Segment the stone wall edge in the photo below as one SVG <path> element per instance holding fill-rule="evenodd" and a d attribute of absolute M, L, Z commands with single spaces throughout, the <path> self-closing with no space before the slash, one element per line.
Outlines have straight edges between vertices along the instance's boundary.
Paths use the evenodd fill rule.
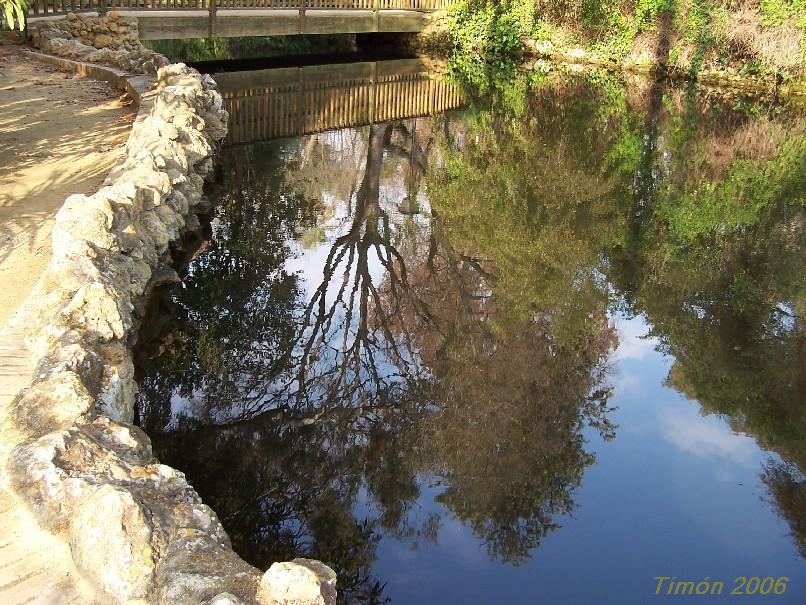
<path fill-rule="evenodd" d="M 29 50 L 30 56 L 85 77 L 106 81 L 129 94 L 140 105 L 123 156 L 95 194 L 68 196 L 57 216 L 53 231 L 53 254 L 46 270 L 26 304 L 25 319 L 32 323 L 30 343 L 35 365 L 32 384 L 17 395 L 0 421 L 0 428 L 13 449 L 6 464 L 12 490 L 32 511 L 40 526 L 67 542 L 76 567 L 107 603 L 193 605 L 281 605 L 292 600 L 300 605 L 332 605 L 335 601 L 335 574 L 320 562 L 303 559 L 274 564 L 265 574 L 237 556 L 214 511 L 206 506 L 182 473 L 155 459 L 148 436 L 132 423 L 136 390 L 131 345 L 148 292 L 169 263 L 168 245 L 197 224 L 194 209 L 204 207 L 202 186 L 226 131 L 227 115 L 213 79 L 181 64 L 168 64 L 152 52 L 146 59 L 163 61 L 156 75 L 134 74 L 104 65 Z M 87 53 L 78 41 L 67 46 L 55 35 L 46 43 Z M 129 52 L 143 65 L 142 56 L 131 50 L 117 51 L 117 59 Z"/>

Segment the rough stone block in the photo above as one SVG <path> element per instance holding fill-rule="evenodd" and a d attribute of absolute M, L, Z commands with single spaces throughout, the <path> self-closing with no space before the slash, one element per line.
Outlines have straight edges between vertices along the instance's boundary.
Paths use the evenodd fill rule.
<path fill-rule="evenodd" d="M 75 565 L 84 576 L 104 592 L 122 601 L 147 597 L 153 581 L 155 564 L 151 543 L 151 532 L 142 509 L 128 491 L 105 484 L 89 493 L 71 517 L 68 532 L 68 540 Z"/>
<path fill-rule="evenodd" d="M 262 577 L 258 591 L 258 597 L 261 602 L 282 605 L 336 605 L 336 575 L 334 571 L 319 561 L 298 558 L 290 562 L 284 562 L 274 563 Z"/>

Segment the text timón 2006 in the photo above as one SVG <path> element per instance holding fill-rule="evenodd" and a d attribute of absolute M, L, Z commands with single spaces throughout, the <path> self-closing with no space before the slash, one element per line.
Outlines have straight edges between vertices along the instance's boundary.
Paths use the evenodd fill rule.
<path fill-rule="evenodd" d="M 783 595 L 788 587 L 789 578 L 785 576 L 779 577 L 737 576 L 733 581 L 730 590 L 726 593 L 726 585 L 724 581 L 713 579 L 707 576 L 700 580 L 683 580 L 673 576 L 655 576 L 656 586 L 655 595 L 675 595 L 679 596 L 698 595 L 702 596 L 727 594 L 732 595 Z"/>

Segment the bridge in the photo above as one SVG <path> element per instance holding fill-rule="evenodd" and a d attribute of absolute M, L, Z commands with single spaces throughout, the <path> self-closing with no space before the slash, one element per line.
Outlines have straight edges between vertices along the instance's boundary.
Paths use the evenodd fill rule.
<path fill-rule="evenodd" d="M 244 144 L 291 136 L 298 136 L 332 129 L 359 126 L 430 115 L 459 107 L 464 104 L 464 99 L 456 87 L 428 72 L 423 63 L 417 59 L 398 60 L 272 69 L 256 71 L 219 73 L 214 76 L 230 115 L 227 144 Z"/>
<path fill-rule="evenodd" d="M 422 30 L 428 13 L 447 7 L 453 0 L 32 0 L 27 13 L 31 19 L 62 15 L 72 12 L 96 12 L 100 15 L 110 11 L 138 18 L 141 39 L 174 39 L 212 37 L 277 36 L 282 35 L 393 32 L 418 32 Z"/>

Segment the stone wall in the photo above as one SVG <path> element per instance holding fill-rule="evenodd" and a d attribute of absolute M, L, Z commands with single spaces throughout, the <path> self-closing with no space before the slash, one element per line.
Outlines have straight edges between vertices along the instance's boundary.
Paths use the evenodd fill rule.
<path fill-rule="evenodd" d="M 179 63 L 158 69 L 154 90 L 144 97 L 123 157 L 96 194 L 70 196 L 58 212 L 53 230 L 53 257 L 33 296 L 31 349 L 37 362 L 31 386 L 17 396 L 1 420 L 2 438 L 13 447 L 7 469 L 13 489 L 30 507 L 40 524 L 68 543 L 77 568 L 110 603 L 153 603 L 177 605 L 300 604 L 332 605 L 335 601 L 335 573 L 320 562 L 300 559 L 274 565 L 264 574 L 238 557 L 213 510 L 203 504 L 182 473 L 155 460 L 148 436 L 132 424 L 136 386 L 130 345 L 149 289 L 162 280 L 176 278 L 169 266 L 168 244 L 199 224 L 195 212 L 211 207 L 203 198 L 203 183 L 213 168 L 214 153 L 226 133 L 227 114 L 213 80 Z M 71 33 L 81 19 L 69 19 L 66 26 L 47 27 L 47 32 Z M 76 39 L 45 35 L 40 28 L 39 39 L 44 47 L 60 39 L 85 44 Z M 85 36 L 100 32 L 88 27 Z M 125 46 L 119 52 L 138 53 Z"/>
<path fill-rule="evenodd" d="M 102 16 L 91 13 L 68 13 L 65 18 L 36 20 L 30 22 L 28 26 L 30 42 L 34 46 L 46 52 L 54 55 L 96 63 L 111 64 L 130 72 L 155 74 L 159 68 L 170 64 L 167 58 L 145 47 L 140 43 L 137 19 L 133 17 L 126 17 L 114 11 Z"/>

